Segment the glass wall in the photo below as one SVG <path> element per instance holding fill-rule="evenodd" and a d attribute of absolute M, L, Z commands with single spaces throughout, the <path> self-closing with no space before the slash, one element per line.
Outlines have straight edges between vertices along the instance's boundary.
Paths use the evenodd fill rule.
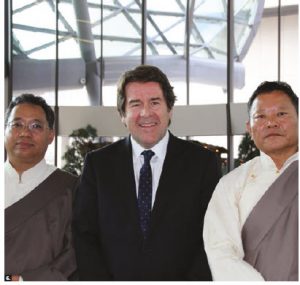
<path fill-rule="evenodd" d="M 227 94 L 229 78 L 233 80 L 233 104 L 245 103 L 258 84 L 265 80 L 284 80 L 291 84 L 299 95 L 297 62 L 299 61 L 298 29 L 298 1 L 282 0 L 279 14 L 278 1 L 244 0 L 234 1 L 233 14 L 233 69 L 232 74 L 228 67 L 228 3 L 222 0 L 149 0 L 145 1 L 117 0 L 57 1 L 9 0 L 6 6 L 7 19 L 12 19 L 8 24 L 7 37 L 11 44 L 12 56 L 6 55 L 6 64 L 12 64 L 8 77 L 11 88 L 6 94 L 7 99 L 25 92 L 30 92 L 44 97 L 48 103 L 62 111 L 64 106 L 73 108 L 79 117 L 81 110 L 74 107 L 91 108 L 98 106 L 108 107 L 102 111 L 110 114 L 111 106 L 116 106 L 116 82 L 124 71 L 144 62 L 158 66 L 166 73 L 173 85 L 177 98 L 176 107 L 186 107 L 183 113 L 189 114 L 191 106 L 213 106 L 213 110 L 218 110 L 219 106 L 229 103 Z M 226 122 L 226 113 L 213 112 L 216 120 L 200 120 L 201 114 L 195 117 L 192 123 L 199 126 L 198 130 L 184 133 L 178 131 L 178 135 L 219 147 L 218 150 L 228 148 L 226 127 L 219 131 L 218 122 Z M 67 144 L 70 131 L 67 127 L 73 121 L 59 120 L 57 146 L 52 145 L 47 154 L 48 160 L 53 163 L 56 155 L 58 165 L 62 166 L 61 157 Z M 233 140 L 234 158 L 238 155 L 238 146 L 244 132 L 243 128 L 233 129 Z M 90 122 L 83 116 L 78 128 L 84 127 Z M 114 131 L 112 140 L 125 134 Z M 102 114 L 105 120 L 101 124 L 107 123 L 112 119 Z M 100 129 L 99 135 L 107 137 L 106 133 Z M 173 131 L 176 136 L 179 128 L 175 125 Z M 99 124 L 99 118 L 94 118 L 93 123 Z M 202 132 L 201 124 L 209 131 Z M 246 120 L 243 116 L 241 124 L 244 125 Z M 222 158 L 226 159 L 226 153 L 222 153 Z"/>

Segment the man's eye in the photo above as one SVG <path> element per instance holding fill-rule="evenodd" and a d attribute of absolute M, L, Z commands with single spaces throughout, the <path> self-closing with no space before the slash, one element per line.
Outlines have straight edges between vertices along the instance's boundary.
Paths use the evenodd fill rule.
<path fill-rule="evenodd" d="M 37 123 L 33 123 L 30 125 L 31 129 L 34 129 L 39 130 L 43 128 L 43 126 L 41 124 Z"/>
<path fill-rule="evenodd" d="M 13 122 L 11 125 L 12 128 L 18 128 L 16 129 L 23 128 L 23 124 L 20 122 Z"/>
<path fill-rule="evenodd" d="M 264 115 L 260 114 L 256 115 L 253 117 L 256 119 L 260 119 L 264 118 Z"/>
<path fill-rule="evenodd" d="M 284 112 L 280 112 L 276 115 L 280 117 L 286 115 L 288 113 Z"/>

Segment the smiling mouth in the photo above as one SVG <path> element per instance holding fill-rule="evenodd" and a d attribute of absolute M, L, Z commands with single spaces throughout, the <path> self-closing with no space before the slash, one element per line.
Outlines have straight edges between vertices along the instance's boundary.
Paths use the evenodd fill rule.
<path fill-rule="evenodd" d="M 144 124 L 139 124 L 140 127 L 144 128 L 148 128 L 153 127 L 157 125 L 157 123 L 142 123 Z"/>

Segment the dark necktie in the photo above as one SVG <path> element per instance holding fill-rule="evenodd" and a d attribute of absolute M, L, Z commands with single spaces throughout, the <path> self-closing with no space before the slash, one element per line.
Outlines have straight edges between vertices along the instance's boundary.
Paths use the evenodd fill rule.
<path fill-rule="evenodd" d="M 140 223 L 141 228 L 144 238 L 146 238 L 148 232 L 150 221 L 151 210 L 152 196 L 152 173 L 150 163 L 151 157 L 155 154 L 152 150 L 148 150 L 141 153 L 144 157 L 144 163 L 140 170 L 139 184 L 138 189 L 138 203 Z"/>

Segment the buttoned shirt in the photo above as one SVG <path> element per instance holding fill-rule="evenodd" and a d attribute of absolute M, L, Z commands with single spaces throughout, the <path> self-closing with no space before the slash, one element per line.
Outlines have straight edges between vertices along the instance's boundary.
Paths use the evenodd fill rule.
<path fill-rule="evenodd" d="M 158 186 L 161 174 L 164 161 L 166 155 L 169 138 L 169 132 L 167 131 L 164 137 L 154 146 L 150 149 L 156 154 L 152 158 L 150 162 L 152 173 L 152 207 L 153 207 Z M 145 150 L 149 150 L 144 148 L 134 140 L 135 139 L 131 136 L 133 163 L 134 173 L 135 177 L 136 189 L 137 197 L 138 195 L 138 190 L 140 170 L 144 162 L 144 156 L 140 154 Z"/>
<path fill-rule="evenodd" d="M 247 162 L 221 178 L 213 194 L 206 213 L 204 223 L 204 238 L 205 248 L 214 280 L 221 281 L 232 281 L 236 280 L 245 281 L 263 281 L 262 275 L 249 264 L 243 260 L 244 256 L 241 233 L 244 223 L 254 207 L 271 185 L 284 171 L 293 161 L 298 160 L 298 152 L 288 159 L 279 171 L 271 158 L 262 152 L 261 155 Z"/>
<path fill-rule="evenodd" d="M 52 173 L 56 170 L 56 167 L 46 163 L 45 159 L 42 159 L 40 162 L 31 168 L 25 171 L 20 175 L 13 167 L 8 160 L 4 163 L 5 181 L 5 209 L 18 201 L 27 195 L 48 177 Z"/>

